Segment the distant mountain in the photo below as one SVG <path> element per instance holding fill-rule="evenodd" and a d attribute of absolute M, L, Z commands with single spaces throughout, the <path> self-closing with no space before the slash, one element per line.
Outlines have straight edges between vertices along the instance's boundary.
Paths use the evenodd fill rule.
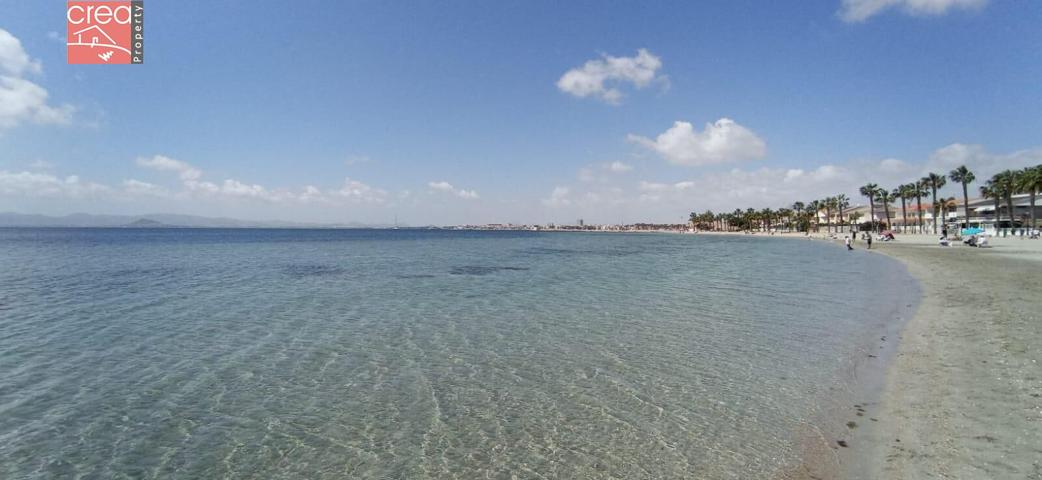
<path fill-rule="evenodd" d="M 176 214 L 150 214 L 134 216 L 114 215 L 97 215 L 78 213 L 62 216 L 50 216 L 35 214 L 22 214 L 11 212 L 0 212 L 0 227 L 87 227 L 104 228 L 119 227 L 142 228 L 168 228 L 172 227 L 191 228 L 389 228 L 391 224 L 366 224 L 355 222 L 340 224 L 330 224 L 277 221 L 255 221 L 226 218 L 218 218 Z"/>
<path fill-rule="evenodd" d="M 128 228 L 162 228 L 175 227 L 164 223 L 149 219 L 143 218 L 134 221 L 124 226 Z"/>

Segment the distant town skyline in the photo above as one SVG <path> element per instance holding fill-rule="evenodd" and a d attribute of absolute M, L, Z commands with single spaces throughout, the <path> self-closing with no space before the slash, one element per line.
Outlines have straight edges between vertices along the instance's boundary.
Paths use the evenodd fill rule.
<path fill-rule="evenodd" d="M 1042 3 L 975 0 L 821 0 L 791 4 L 746 1 L 609 4 L 553 2 L 414 4 L 380 2 L 208 4 L 202 7 L 157 2 L 147 4 L 148 57 L 143 65 L 66 65 L 64 2 L 0 2 L 0 212 L 54 215 L 77 213 L 132 215 L 163 213 L 299 222 L 434 225 L 505 223 L 683 223 L 691 211 L 776 207 L 842 193 L 861 204 L 857 188 L 869 181 L 891 189 L 932 171 L 943 174 L 964 163 L 982 179 L 1000 170 L 1042 164 L 1042 37 Z"/>

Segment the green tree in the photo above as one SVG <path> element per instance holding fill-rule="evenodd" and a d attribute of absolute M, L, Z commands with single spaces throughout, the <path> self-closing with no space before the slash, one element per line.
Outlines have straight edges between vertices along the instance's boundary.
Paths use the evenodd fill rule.
<path fill-rule="evenodd" d="M 885 217 L 887 226 L 887 229 L 892 229 L 890 219 L 889 208 L 889 204 L 891 200 L 890 193 L 887 189 L 883 188 L 879 188 L 877 191 L 877 199 L 883 204 Z"/>
<path fill-rule="evenodd" d="M 1035 209 L 1036 203 L 1036 197 L 1042 189 L 1042 164 L 1022 170 L 1018 176 L 1018 191 L 1029 193 L 1030 219 L 1032 228 L 1038 228 Z"/>
<path fill-rule="evenodd" d="M 834 198 L 838 214 L 838 224 L 841 225 L 843 224 L 843 210 L 850 206 L 850 202 L 848 197 L 844 194 L 840 194 L 835 197 Z"/>
<path fill-rule="evenodd" d="M 997 174 L 992 177 L 993 187 L 1001 197 L 1005 200 L 1007 208 L 1007 214 L 1010 219 L 1010 228 L 1012 228 L 1015 220 L 1012 199 L 1013 194 L 1018 191 L 1018 179 L 1017 172 L 1010 170 L 1006 170 Z"/>
<path fill-rule="evenodd" d="M 989 179 L 986 183 L 978 188 L 983 197 L 992 199 L 994 204 L 995 224 L 997 230 L 1000 219 L 1000 204 L 1002 196 L 999 190 L 995 185 L 993 180 Z"/>
<path fill-rule="evenodd" d="M 902 184 L 896 188 L 891 192 L 891 196 L 895 198 L 899 198 L 901 202 L 902 214 L 902 233 L 904 233 L 907 227 L 907 220 L 906 201 L 909 197 L 909 186 L 906 184 Z"/>
<path fill-rule="evenodd" d="M 946 184 L 946 176 L 934 173 L 929 173 L 922 179 L 929 188 L 932 194 L 933 214 L 933 219 L 932 223 L 933 227 L 933 233 L 937 234 L 938 215 L 937 190 Z"/>
<path fill-rule="evenodd" d="M 964 165 L 950 171 L 949 174 L 949 178 L 954 182 L 961 184 L 963 193 L 963 199 L 965 222 L 964 227 L 968 228 L 970 219 L 968 204 L 968 184 L 975 181 L 975 175 Z"/>
<path fill-rule="evenodd" d="M 861 195 L 865 196 L 869 199 L 870 207 L 870 220 L 872 223 L 874 230 L 875 220 L 875 205 L 874 200 L 879 189 L 878 184 L 870 183 L 860 187 L 859 191 Z"/>
<path fill-rule="evenodd" d="M 836 202 L 834 197 L 825 197 L 821 202 L 822 206 L 826 213 L 826 221 L 827 233 L 832 233 L 831 218 L 831 214 L 833 209 Z"/>
<path fill-rule="evenodd" d="M 813 222 L 814 226 L 814 231 L 817 232 L 820 230 L 819 213 L 822 208 L 822 202 L 819 200 L 814 200 L 807 204 L 806 208 L 808 214 Z"/>
<path fill-rule="evenodd" d="M 917 200 L 918 232 L 921 234 L 924 233 L 924 225 L 922 203 L 922 198 L 927 195 L 926 184 L 922 179 L 909 185 L 913 188 L 911 192 Z"/>

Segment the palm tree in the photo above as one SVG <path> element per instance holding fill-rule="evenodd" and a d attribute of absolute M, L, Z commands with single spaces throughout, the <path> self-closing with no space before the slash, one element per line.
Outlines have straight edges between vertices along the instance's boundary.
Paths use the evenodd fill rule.
<path fill-rule="evenodd" d="M 838 217 L 838 224 L 842 226 L 843 220 L 843 210 L 849 207 L 850 204 L 849 199 L 846 195 L 841 194 L 834 197 L 835 205 L 837 209 Z"/>
<path fill-rule="evenodd" d="M 1000 207 L 1000 203 L 1002 196 L 998 189 L 995 185 L 993 180 L 987 180 L 985 184 L 979 187 L 982 197 L 993 199 L 994 203 L 995 221 L 995 227 L 997 231 L 1000 218 L 999 213 Z"/>
<path fill-rule="evenodd" d="M 818 214 L 822 208 L 822 202 L 819 200 L 815 200 L 806 205 L 806 210 L 813 220 L 815 233 L 820 230 L 819 216 Z"/>
<path fill-rule="evenodd" d="M 826 219 L 827 233 L 831 233 L 831 215 L 835 202 L 834 197 L 825 197 L 821 202 L 822 206 L 826 212 Z"/>
<path fill-rule="evenodd" d="M 949 197 L 947 198 L 943 198 L 939 200 L 937 206 L 940 210 L 941 214 L 942 224 L 947 224 L 947 217 L 948 213 L 957 210 L 957 202 L 954 197 Z"/>
<path fill-rule="evenodd" d="M 1042 188 L 1042 164 L 1036 166 L 1027 168 L 1021 171 L 1018 177 L 1018 186 L 1020 191 L 1027 192 L 1030 196 L 1030 217 L 1032 229 L 1037 228 L 1037 222 L 1035 209 L 1036 201 L 1036 197 Z"/>
<path fill-rule="evenodd" d="M 926 194 L 926 184 L 921 180 L 911 183 L 912 192 L 917 202 L 918 228 L 919 234 L 923 234 L 924 227 L 922 203 L 922 199 Z"/>
<path fill-rule="evenodd" d="M 796 213 L 797 221 L 797 231 L 799 231 L 799 227 L 802 223 L 803 211 L 805 208 L 804 202 L 798 201 L 793 203 L 792 208 Z"/>
<path fill-rule="evenodd" d="M 909 186 L 905 184 L 900 185 L 891 192 L 891 197 L 898 198 L 901 200 L 902 216 L 902 233 L 904 233 L 907 227 L 907 222 L 906 201 L 909 197 Z"/>
<path fill-rule="evenodd" d="M 933 233 L 937 235 L 937 219 L 938 215 L 937 200 L 937 190 L 946 184 L 946 176 L 934 173 L 930 173 L 922 179 L 930 188 L 932 193 L 932 198 L 934 207 L 933 212 Z"/>
<path fill-rule="evenodd" d="M 1017 172 L 1010 170 L 1006 170 L 997 174 L 992 177 L 993 186 L 1006 202 L 1008 215 L 1010 218 L 1010 228 L 1013 228 L 1014 216 L 1014 211 L 1012 201 L 1012 195 L 1017 192 L 1018 181 Z"/>
<path fill-rule="evenodd" d="M 870 216 L 871 214 L 870 222 L 872 222 L 872 229 L 875 230 L 875 213 L 874 206 L 875 208 L 874 200 L 877 193 L 879 189 L 878 184 L 870 183 L 860 187 L 859 192 L 864 196 L 868 197 L 870 204 Z"/>
<path fill-rule="evenodd" d="M 769 232 L 771 228 L 772 224 L 772 218 L 775 212 L 770 208 L 765 208 L 760 211 L 761 219 L 763 223 L 763 229 L 765 232 Z"/>
<path fill-rule="evenodd" d="M 879 188 L 877 191 L 877 199 L 883 203 L 885 216 L 888 230 L 891 229 L 890 215 L 889 214 L 890 193 L 887 189 L 883 188 Z"/>
<path fill-rule="evenodd" d="M 792 210 L 783 207 L 783 208 L 778 209 L 777 213 L 780 219 L 784 219 L 784 225 L 787 231 L 791 231 L 792 217 Z"/>
<path fill-rule="evenodd" d="M 957 182 L 961 184 L 963 192 L 963 198 L 965 221 L 964 227 L 968 229 L 970 218 L 968 204 L 968 184 L 975 181 L 975 175 L 964 165 L 950 171 L 949 173 L 949 177 L 953 182 Z"/>

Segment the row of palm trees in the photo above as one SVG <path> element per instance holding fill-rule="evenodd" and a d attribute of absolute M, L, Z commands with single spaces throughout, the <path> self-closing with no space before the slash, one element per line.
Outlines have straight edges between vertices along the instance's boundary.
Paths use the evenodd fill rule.
<path fill-rule="evenodd" d="M 932 199 L 932 233 L 937 234 L 938 219 L 943 219 L 959 205 L 954 197 L 938 197 L 938 191 L 947 185 L 948 179 L 962 187 L 964 215 L 967 223 L 970 217 L 968 203 L 969 185 L 977 180 L 974 174 L 964 165 L 950 171 L 948 175 L 929 173 L 918 180 L 889 189 L 870 183 L 860 187 L 859 193 L 869 200 L 870 219 L 859 229 L 876 230 L 891 228 L 890 203 L 899 200 L 901 204 L 902 229 L 907 232 L 908 222 L 907 209 L 914 200 L 918 220 L 916 225 L 919 233 L 924 233 L 923 198 Z M 774 209 L 736 209 L 733 213 L 692 212 L 689 219 L 694 226 L 704 230 L 741 231 L 781 229 L 791 231 L 820 231 L 819 213 L 824 212 L 827 232 L 833 231 L 833 212 L 837 213 L 837 229 L 844 224 L 844 210 L 850 206 L 850 198 L 841 194 L 809 202 L 795 202 L 789 207 Z M 1004 201 L 1010 226 L 1015 222 L 1012 195 L 1026 193 L 1030 195 L 1030 223 L 1033 228 L 1038 226 L 1035 211 L 1036 197 L 1042 189 L 1042 164 L 1018 170 L 1006 170 L 994 175 L 978 188 L 982 196 L 995 200 L 996 224 L 1001 219 L 1000 210 Z M 847 225 L 856 225 L 861 216 L 857 211 L 848 214 Z M 885 221 L 875 221 L 877 202 L 882 206 Z"/>

